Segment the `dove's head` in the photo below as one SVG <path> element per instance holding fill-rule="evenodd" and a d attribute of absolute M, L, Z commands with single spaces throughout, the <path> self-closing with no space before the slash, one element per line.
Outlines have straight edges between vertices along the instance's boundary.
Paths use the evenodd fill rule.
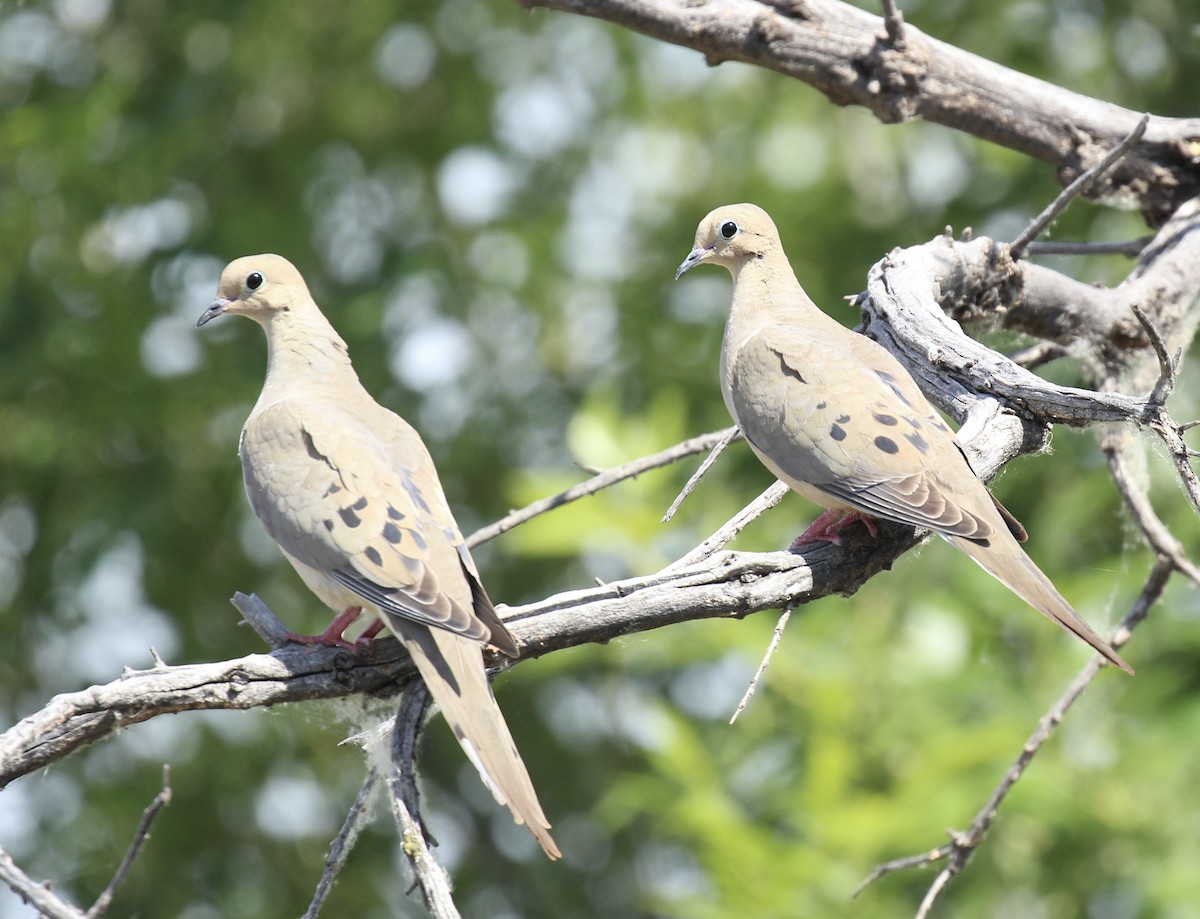
<path fill-rule="evenodd" d="M 228 314 L 243 314 L 265 325 L 275 315 L 312 301 L 301 274 L 290 262 L 278 255 L 264 254 L 235 259 L 223 270 L 218 286 L 217 297 L 198 319 L 198 327 L 221 315 Z"/>
<path fill-rule="evenodd" d="M 723 265 L 736 275 L 737 271 L 751 259 L 765 259 L 769 253 L 779 248 L 778 232 L 770 216 L 762 209 L 752 204 L 738 204 L 719 207 L 708 214 L 698 225 L 693 248 L 676 272 L 676 279 L 698 264 L 713 263 Z"/>

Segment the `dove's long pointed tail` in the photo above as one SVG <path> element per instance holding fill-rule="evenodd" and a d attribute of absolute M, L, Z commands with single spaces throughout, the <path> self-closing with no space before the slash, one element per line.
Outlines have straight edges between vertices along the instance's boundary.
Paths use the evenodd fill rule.
<path fill-rule="evenodd" d="M 1073 608 L 1013 538 L 1006 531 L 984 542 L 953 536 L 944 537 L 970 557 L 986 571 L 1037 610 L 1093 648 L 1113 664 L 1131 675 L 1135 672 L 1117 653 Z"/>
<path fill-rule="evenodd" d="M 499 803 L 508 807 L 515 821 L 526 826 L 549 857 L 560 858 L 561 853 L 549 832 L 550 825 L 541 807 L 529 775 L 491 690 L 482 662 L 480 646 L 475 642 L 441 629 L 433 629 L 395 617 L 389 617 L 389 625 L 409 651 L 441 712 L 464 750 Z"/>

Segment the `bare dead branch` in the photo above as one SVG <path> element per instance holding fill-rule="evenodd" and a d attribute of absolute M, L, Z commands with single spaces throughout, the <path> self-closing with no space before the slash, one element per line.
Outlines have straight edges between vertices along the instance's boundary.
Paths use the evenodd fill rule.
<path fill-rule="evenodd" d="M 1154 511 L 1147 495 L 1136 483 L 1128 468 L 1127 455 L 1131 439 L 1127 431 L 1109 430 L 1102 435 L 1101 446 L 1107 460 L 1112 478 L 1148 545 L 1162 558 L 1166 559 L 1182 574 L 1200 587 L 1200 570 L 1188 557 L 1182 542 L 1175 537 Z"/>
<path fill-rule="evenodd" d="M 894 0 L 882 0 L 881 6 L 884 12 L 884 21 L 887 37 L 890 44 L 899 51 L 904 49 L 904 21 L 903 14 L 898 8 Z"/>
<path fill-rule="evenodd" d="M 1136 258 L 1145 248 L 1154 237 L 1144 236 L 1133 240 L 1113 242 L 1086 242 L 1052 241 L 1030 242 L 1026 249 L 1031 257 L 1045 255 L 1121 255 Z"/>
<path fill-rule="evenodd" d="M 142 847 L 149 838 L 151 826 L 158 815 L 170 803 L 172 795 L 169 779 L 170 770 L 168 765 L 163 765 L 162 788 L 145 810 L 125 855 L 115 874 L 93 905 L 86 913 L 87 919 L 93 919 L 104 914 L 110 905 L 117 889 L 125 878 Z"/>
<path fill-rule="evenodd" d="M 757 687 L 767 668 L 779 644 L 792 612 L 792 608 L 785 608 L 778 620 L 771 639 L 760 663 L 751 679 L 746 691 L 737 706 L 730 719 L 729 724 L 734 724 L 740 715 L 746 708 L 756 691 Z"/>
<path fill-rule="evenodd" d="M 1150 118 L 1149 114 L 1143 114 L 1133 129 L 1102 158 L 1084 171 L 1064 188 L 1056 197 L 1022 232 L 1010 245 L 1011 258 L 1018 259 L 1022 257 L 1029 243 L 1038 237 L 1067 207 L 1071 201 L 1090 190 L 1097 180 L 1110 170 L 1116 163 L 1129 153 L 1144 134 Z"/>
<path fill-rule="evenodd" d="M 790 489 L 784 483 L 776 481 L 757 498 L 741 510 L 730 520 L 695 548 L 675 562 L 668 566 L 664 571 L 674 571 L 698 564 L 726 545 L 740 533 L 743 529 L 766 511 L 780 502 Z"/>
<path fill-rule="evenodd" d="M 1041 719 L 1018 756 L 965 832 L 949 831 L 950 842 L 920 855 L 879 864 L 858 888 L 856 894 L 872 883 L 898 870 L 924 866 L 945 859 L 945 865 L 932 883 L 917 913 L 918 917 L 925 915 L 952 878 L 963 870 L 973 853 L 984 840 L 1005 799 L 1020 779 L 1036 755 L 1061 723 L 1071 707 L 1083 694 L 1107 662 L 1099 655 L 1093 655 L 1083 669 Z M 1174 569 L 1173 562 L 1162 557 L 1152 568 L 1139 596 L 1112 634 L 1109 642 L 1118 650 L 1128 641 L 1133 631 L 1146 617 L 1151 607 L 1159 600 Z"/>
<path fill-rule="evenodd" d="M 1054 342 L 1038 342 L 1038 343 L 1008 354 L 1009 360 L 1018 365 L 1030 370 L 1065 356 L 1067 352 L 1062 346 Z"/>
<path fill-rule="evenodd" d="M 669 522 L 683 502 L 692 492 L 700 480 L 722 452 L 739 434 L 739 430 L 736 425 L 721 432 L 723 436 L 713 447 L 709 454 L 696 471 L 689 479 L 679 494 L 674 500 L 662 518 L 660 522 L 665 523 Z"/>
<path fill-rule="evenodd" d="M 1159 378 L 1147 400 L 1153 405 L 1163 406 L 1176 385 L 1178 367 L 1182 357 L 1182 349 L 1178 350 L 1173 357 L 1169 354 L 1165 340 L 1154 323 L 1137 302 L 1130 304 L 1131 310 L 1145 331 L 1159 364 L 1160 370 Z"/>
<path fill-rule="evenodd" d="M 480 529 L 466 538 L 467 547 L 473 548 L 506 532 L 510 529 L 535 517 L 630 478 L 634 478 L 647 471 L 668 465 L 688 456 L 708 450 L 721 441 L 728 431 L 719 431 L 692 438 L 660 452 L 599 473 L 592 478 L 553 496 L 534 502 L 526 507 L 511 513 L 502 519 Z"/>
<path fill-rule="evenodd" d="M 37 883 L 20 869 L 5 850 L 0 849 L 0 880 L 10 888 L 22 901 L 38 910 L 39 919 L 86 919 L 86 913 L 59 897 L 50 890 L 48 883 Z"/>
<path fill-rule="evenodd" d="M 1012 70 L 926 35 L 909 22 L 905 23 L 903 48 L 877 38 L 888 27 L 881 18 L 838 0 L 653 0 L 518 0 L 523 4 L 601 19 L 664 41 L 697 50 L 713 65 L 732 60 L 751 64 L 798 79 L 826 95 L 835 105 L 863 105 L 883 123 L 895 123 L 917 117 L 967 133 L 1053 164 L 1064 185 L 1110 150 L 1136 125 L 1141 114 L 1090 98 Z M 1090 191 L 1092 195 L 1118 198 L 1142 208 L 1155 226 L 1200 190 L 1200 173 L 1188 153 L 1200 131 L 1200 120 L 1152 116 L 1141 142 L 1110 176 Z"/>
<path fill-rule="evenodd" d="M 392 732 L 392 754 L 388 780 L 389 799 L 400 833 L 403 851 L 414 873 L 414 887 L 420 889 L 425 906 L 434 919 L 459 919 L 459 913 L 452 897 L 450 877 L 429 851 L 429 844 L 435 845 L 421 819 L 415 767 L 418 739 L 431 698 L 423 682 L 415 681 L 402 696 Z"/>
<path fill-rule="evenodd" d="M 331 844 L 322 874 L 314 893 L 313 899 L 301 919 L 317 919 L 337 877 L 344 865 L 370 813 L 370 807 L 379 787 L 379 773 L 374 767 L 370 767 L 341 828 Z"/>

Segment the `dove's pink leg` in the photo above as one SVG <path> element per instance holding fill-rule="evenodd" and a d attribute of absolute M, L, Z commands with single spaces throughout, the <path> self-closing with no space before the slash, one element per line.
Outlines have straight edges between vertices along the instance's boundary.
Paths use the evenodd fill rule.
<path fill-rule="evenodd" d="M 344 636 L 345 630 L 359 618 L 362 612 L 362 607 L 353 606 L 347 608 L 336 616 L 325 630 L 318 635 L 302 635 L 290 632 L 286 633 L 285 640 L 304 644 L 321 645 L 345 648 L 349 650 L 355 650 L 357 645 L 346 640 Z M 374 637 L 382 626 L 377 622 L 367 629 L 367 633 L 374 629 L 368 640 Z M 368 636 L 365 631 L 364 637 Z"/>
<path fill-rule="evenodd" d="M 848 512 L 832 509 L 824 512 L 801 534 L 791 543 L 790 548 L 797 548 L 801 546 L 823 541 L 830 542 L 836 545 L 841 545 L 841 538 L 838 534 L 841 530 L 857 521 L 861 521 L 873 538 L 878 536 L 878 530 L 871 516 L 855 511 Z"/>

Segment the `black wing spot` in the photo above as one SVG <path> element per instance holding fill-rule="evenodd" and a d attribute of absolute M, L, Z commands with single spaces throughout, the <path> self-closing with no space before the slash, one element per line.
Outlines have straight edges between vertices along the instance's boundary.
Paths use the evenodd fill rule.
<path fill-rule="evenodd" d="M 390 519 L 396 521 L 402 521 L 406 516 L 389 504 L 387 508 L 387 514 Z"/>
<path fill-rule="evenodd" d="M 342 487 L 335 482 L 330 484 L 325 493 L 324 497 L 335 495 L 341 491 Z"/>
<path fill-rule="evenodd" d="M 324 463 L 331 469 L 336 468 L 332 462 L 316 448 L 315 443 L 310 433 L 306 430 L 302 428 L 301 432 L 303 441 L 307 452 L 310 457 Z"/>
<path fill-rule="evenodd" d="M 898 444 L 890 438 L 883 436 L 879 436 L 874 439 L 874 445 L 883 452 L 889 454 L 896 454 L 899 449 Z"/>
<path fill-rule="evenodd" d="M 897 398 L 906 406 L 912 408 L 911 404 L 898 387 L 896 377 L 888 371 L 876 370 L 877 375 L 892 391 Z"/>
<path fill-rule="evenodd" d="M 407 531 L 412 538 L 418 549 L 424 551 L 427 547 L 427 543 L 422 534 L 417 530 L 413 529 Z"/>
<path fill-rule="evenodd" d="M 920 452 L 925 455 L 928 451 L 929 445 L 921 435 L 916 433 L 904 435 L 905 439 L 911 444 Z"/>
<path fill-rule="evenodd" d="M 364 555 L 374 564 L 377 566 L 382 567 L 382 557 L 378 550 L 372 546 L 368 546 L 364 551 Z"/>
<path fill-rule="evenodd" d="M 816 405 L 816 410 L 823 410 L 827 407 L 827 403 L 823 400 Z"/>
<path fill-rule="evenodd" d="M 846 437 L 846 430 L 837 424 L 833 424 L 830 429 L 830 436 L 836 441 L 843 441 Z"/>
<path fill-rule="evenodd" d="M 360 511 L 364 509 L 368 506 L 368 499 L 364 496 L 354 503 L 351 507 L 353 510 Z"/>
<path fill-rule="evenodd" d="M 334 523 L 332 519 L 324 519 L 323 523 L 328 532 L 329 531 L 332 532 L 334 528 Z"/>
<path fill-rule="evenodd" d="M 351 528 L 357 528 L 361 523 L 361 518 L 355 512 L 352 507 L 348 507 L 339 509 L 338 513 L 344 523 Z"/>
<path fill-rule="evenodd" d="M 399 544 L 402 540 L 402 531 L 394 523 L 388 522 L 384 527 L 382 531 L 382 535 L 390 544 L 395 545 Z"/>
<path fill-rule="evenodd" d="M 873 417 L 876 422 L 885 426 L 896 426 L 898 423 L 898 419 L 893 415 L 882 413 L 873 413 Z"/>
<path fill-rule="evenodd" d="M 906 423 L 910 426 L 915 430 L 920 430 L 922 426 L 920 421 L 914 417 L 910 417 L 906 416 L 904 419 Z"/>
<path fill-rule="evenodd" d="M 808 382 L 803 377 L 800 372 L 788 364 L 783 354 L 779 353 L 781 371 L 786 375 L 792 377 L 802 383 Z"/>
<path fill-rule="evenodd" d="M 848 414 L 843 414 L 835 419 L 836 423 L 841 424 L 845 424 L 851 422 L 851 416 Z"/>
<path fill-rule="evenodd" d="M 420 490 L 409 476 L 404 476 L 403 483 L 405 490 L 418 509 L 427 514 L 431 513 L 431 509 Z"/>

